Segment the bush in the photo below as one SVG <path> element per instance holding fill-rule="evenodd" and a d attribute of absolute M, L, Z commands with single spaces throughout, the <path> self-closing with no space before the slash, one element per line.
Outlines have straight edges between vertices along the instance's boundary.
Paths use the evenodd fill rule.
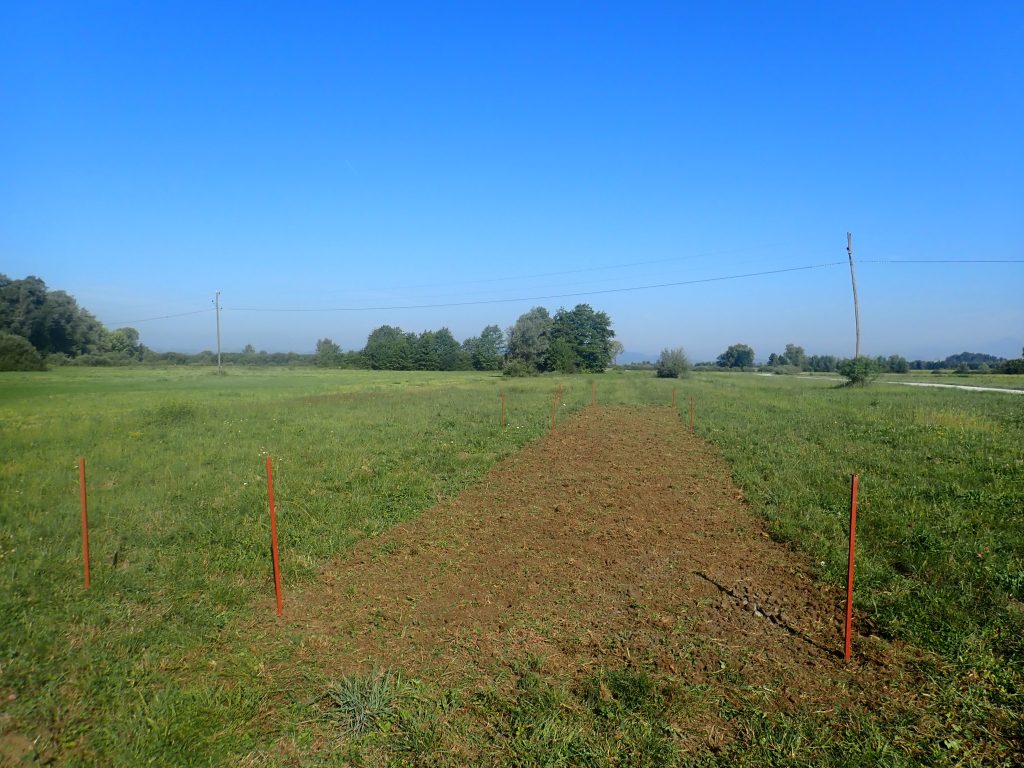
<path fill-rule="evenodd" d="M 769 369 L 774 375 L 801 375 L 804 371 L 798 366 L 785 364 L 783 365 L 777 365 Z"/>
<path fill-rule="evenodd" d="M 0 371 L 37 371 L 46 370 L 46 366 L 40 354 L 27 339 L 10 333 L 0 332 Z"/>
<path fill-rule="evenodd" d="M 872 359 L 864 356 L 843 360 L 837 366 L 837 371 L 848 380 L 845 386 L 865 386 L 878 375 L 878 368 L 876 362 Z"/>
<path fill-rule="evenodd" d="M 520 360 L 510 360 L 505 363 L 503 370 L 503 375 L 511 377 L 524 377 L 537 375 L 537 371 L 531 366 Z"/>
<path fill-rule="evenodd" d="M 659 378 L 682 378 L 688 375 L 691 365 L 682 347 L 675 349 L 664 349 L 661 354 L 656 364 L 656 376 Z"/>
<path fill-rule="evenodd" d="M 1024 357 L 1017 359 L 1013 359 L 1005 361 L 1000 365 L 999 372 L 1007 374 L 1024 374 Z"/>

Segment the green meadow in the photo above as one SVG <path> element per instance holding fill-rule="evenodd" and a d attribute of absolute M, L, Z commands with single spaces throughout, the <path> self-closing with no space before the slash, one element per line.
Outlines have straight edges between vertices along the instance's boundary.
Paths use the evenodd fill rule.
<path fill-rule="evenodd" d="M 863 389 L 843 389 L 826 380 L 709 373 L 674 382 L 635 372 L 510 379 L 488 374 L 232 368 L 225 376 L 184 368 L 64 369 L 0 377 L 0 759 L 67 765 L 436 765 L 438 747 L 464 737 L 491 765 L 856 764 L 1011 765 L 1021 756 L 1021 683 L 1024 666 L 1024 396 L 875 384 Z M 320 742 L 333 726 L 317 707 L 326 679 L 343 679 L 344 670 L 310 671 L 308 692 L 275 691 L 267 665 L 289 663 L 287 645 L 259 658 L 250 640 L 273 605 L 264 461 L 269 454 L 274 467 L 285 593 L 311 582 L 330 559 L 478 481 L 492 465 L 550 429 L 552 391 L 564 388 L 559 420 L 590 403 L 592 383 L 602 403 L 668 405 L 676 387 L 681 418 L 694 397 L 698 433 L 724 455 L 754 512 L 767 518 L 775 538 L 809 554 L 826 582 L 844 583 L 850 473 L 861 474 L 856 606 L 868 616 L 880 641 L 906 640 L 937 661 L 921 664 L 938 689 L 914 720 L 852 723 L 836 734 L 827 719 L 737 710 L 743 738 L 724 752 L 689 750 L 664 729 L 666 685 L 686 691 L 687 681 L 615 676 L 601 682 L 637 704 L 618 712 L 571 704 L 588 693 L 546 688 L 530 669 L 521 670 L 518 693 L 498 683 L 484 696 L 394 682 L 403 692 L 348 691 L 357 703 L 375 695 L 406 702 L 375 731 L 354 735 L 337 726 L 338 750 L 325 750 Z M 92 587 L 83 589 L 78 490 L 78 456 L 87 459 Z M 280 734 L 289 734 L 298 752 L 273 757 Z M 1021 378 L 991 377 L 988 385 L 1022 387 Z M 505 393 L 507 429 L 500 430 L 499 394 Z M 538 722 L 555 729 L 547 742 Z"/>

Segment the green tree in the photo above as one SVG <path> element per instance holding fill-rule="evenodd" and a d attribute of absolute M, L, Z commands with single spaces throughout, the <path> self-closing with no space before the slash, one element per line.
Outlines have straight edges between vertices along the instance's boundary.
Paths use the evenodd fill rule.
<path fill-rule="evenodd" d="M 907 373 L 909 370 L 909 362 L 903 357 L 899 355 L 891 355 L 886 362 L 888 371 L 892 373 Z"/>
<path fill-rule="evenodd" d="M 834 372 L 838 363 L 838 359 L 832 355 L 811 355 L 808 360 L 808 365 L 811 370 L 817 372 Z"/>
<path fill-rule="evenodd" d="M 372 331 L 368 338 L 362 354 L 370 368 L 378 370 L 411 370 L 416 339 L 415 334 L 406 334 L 401 328 L 384 325 Z"/>
<path fill-rule="evenodd" d="M 752 366 L 754 359 L 754 351 L 750 346 L 743 344 L 735 344 L 728 347 L 727 350 L 718 356 L 716 363 L 719 367 L 732 368 L 742 368 Z"/>
<path fill-rule="evenodd" d="M 580 370 L 581 361 L 578 355 L 568 340 L 564 338 L 557 338 L 551 342 L 548 354 L 548 368 L 566 374 L 575 373 Z"/>
<path fill-rule="evenodd" d="M 435 332 L 431 331 L 425 331 L 416 338 L 414 346 L 412 366 L 415 370 L 439 370 L 440 363 L 438 351 L 435 341 Z"/>
<path fill-rule="evenodd" d="M 1024 374 L 1024 351 L 1023 349 L 1021 358 L 1007 360 L 1001 363 L 997 370 L 1001 373 L 1010 374 Z"/>
<path fill-rule="evenodd" d="M 461 346 L 446 326 L 434 333 L 433 342 L 437 364 L 436 370 L 451 371 L 467 367 L 462 364 Z"/>
<path fill-rule="evenodd" d="M 660 378 L 682 378 L 688 375 L 691 365 L 689 360 L 682 347 L 679 348 L 662 350 L 661 354 L 656 364 L 656 376 Z"/>
<path fill-rule="evenodd" d="M 550 336 L 553 320 L 545 307 L 535 307 L 519 317 L 514 325 L 507 330 L 507 357 L 511 360 L 519 361 L 534 370 L 546 370 L 548 365 L 548 352 L 551 340 Z"/>
<path fill-rule="evenodd" d="M 619 340 L 612 340 L 609 344 L 609 351 L 612 364 L 616 363 L 617 359 L 625 350 L 624 346 Z"/>
<path fill-rule="evenodd" d="M 0 330 L 26 338 L 42 355 L 60 353 L 72 356 L 105 351 L 106 331 L 96 318 L 78 305 L 74 298 L 63 291 L 48 291 L 44 282 L 37 277 L 30 276 L 22 280 L 13 280 L 0 274 Z"/>
<path fill-rule="evenodd" d="M 27 339 L 21 336 L 0 331 L 0 371 L 38 371 L 47 369 L 39 353 Z"/>
<path fill-rule="evenodd" d="M 145 347 L 139 342 L 140 334 L 135 328 L 125 327 L 107 333 L 104 340 L 103 350 L 137 361 L 143 357 Z"/>
<path fill-rule="evenodd" d="M 317 341 L 315 355 L 314 354 L 315 365 L 322 367 L 336 367 L 340 364 L 341 349 L 339 345 L 329 338 L 322 338 Z M 252 350 L 251 345 L 247 345 L 245 354 L 251 354 L 249 350 Z"/>
<path fill-rule="evenodd" d="M 603 372 L 612 362 L 611 342 L 614 337 L 609 316 L 603 312 L 597 312 L 589 304 L 579 304 L 571 310 L 559 309 L 554 317 L 551 332 L 552 342 L 564 341 L 571 354 L 560 347 L 558 355 L 560 365 L 559 370 L 581 370 L 591 372 Z"/>
<path fill-rule="evenodd" d="M 800 368 L 805 369 L 807 362 L 807 357 L 803 347 L 792 344 L 787 344 L 785 348 L 784 355 L 786 363 Z"/>
<path fill-rule="evenodd" d="M 475 370 L 486 371 L 495 371 L 500 369 L 504 352 L 504 336 L 499 326 L 495 325 L 489 325 L 484 328 L 472 349 L 469 353 L 472 365 Z"/>

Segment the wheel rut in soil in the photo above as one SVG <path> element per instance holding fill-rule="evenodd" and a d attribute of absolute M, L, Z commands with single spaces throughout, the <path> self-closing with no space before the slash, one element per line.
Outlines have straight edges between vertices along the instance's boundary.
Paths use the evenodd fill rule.
<path fill-rule="evenodd" d="M 551 675 L 572 677 L 594 668 L 635 665 L 728 692 L 729 680 L 764 686 L 767 706 L 841 705 L 845 700 L 867 706 L 905 687 L 895 644 L 863 642 L 853 664 L 841 660 L 844 593 L 815 581 L 807 558 L 770 539 L 763 522 L 750 511 L 718 452 L 683 426 L 673 408 L 592 406 L 573 416 L 543 438 L 495 466 L 478 485 L 378 537 L 368 539 L 325 569 L 321 582 L 290 599 L 285 626 L 304 637 L 298 659 L 342 674 L 384 667 L 449 684 L 485 683 L 498 667 L 538 655 Z"/>

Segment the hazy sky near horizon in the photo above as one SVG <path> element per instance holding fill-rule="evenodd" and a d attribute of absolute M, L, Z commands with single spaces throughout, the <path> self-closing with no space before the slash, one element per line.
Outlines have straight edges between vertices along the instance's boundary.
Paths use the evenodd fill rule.
<path fill-rule="evenodd" d="M 694 359 L 712 359 L 733 342 L 748 343 L 762 360 L 791 341 L 813 353 L 852 354 L 854 332 L 845 232 L 853 231 L 865 353 L 935 358 L 966 350 L 1017 357 L 1024 345 L 1024 5 L 1019 2 L 831 3 L 217 3 L 5 3 L 0 21 L 0 271 L 15 279 L 33 274 L 70 293 L 110 327 L 132 324 L 152 348 L 196 351 L 215 347 L 213 293 L 221 290 L 224 348 L 311 351 L 320 336 L 359 349 L 372 329 L 386 323 L 417 332 L 447 326 L 460 340 L 493 323 L 506 327 L 531 306 L 570 307 L 583 301 L 609 313 L 627 352 L 644 355 L 683 345 Z"/>

